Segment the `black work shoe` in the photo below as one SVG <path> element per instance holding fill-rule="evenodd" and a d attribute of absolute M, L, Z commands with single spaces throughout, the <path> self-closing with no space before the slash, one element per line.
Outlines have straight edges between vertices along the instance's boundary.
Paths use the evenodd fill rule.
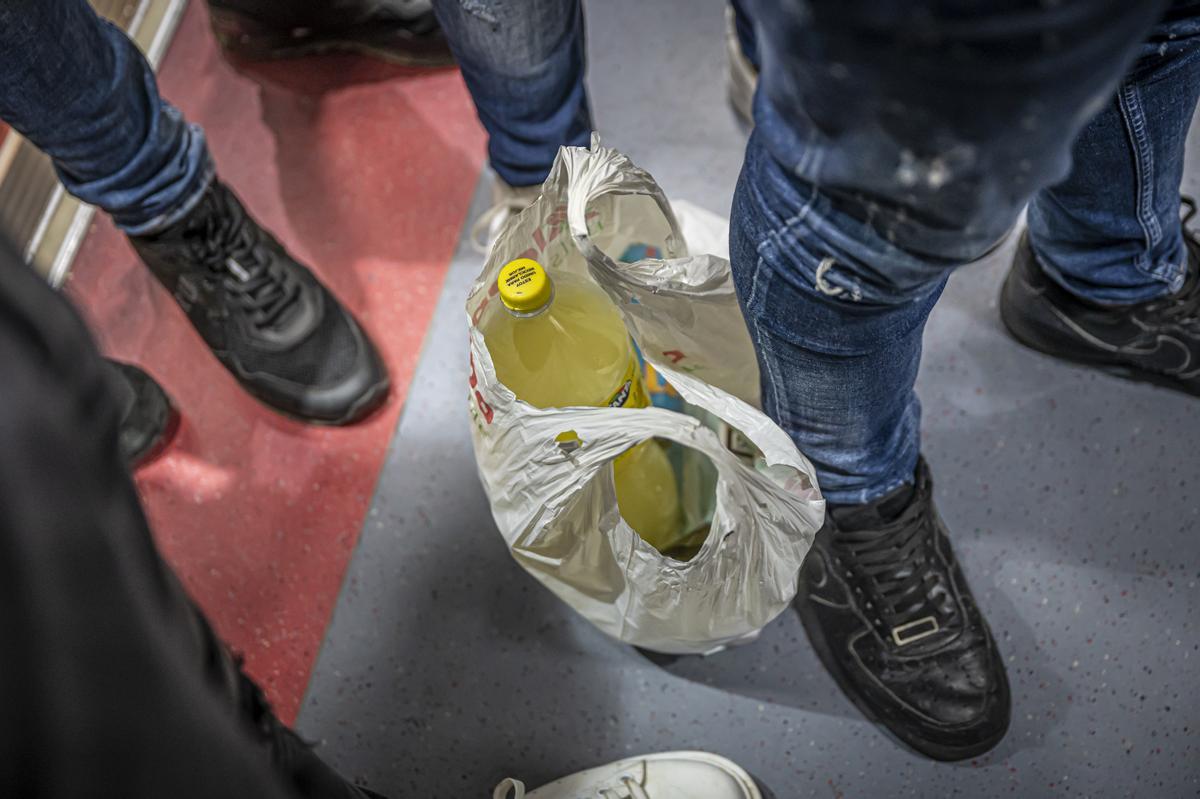
<path fill-rule="evenodd" d="M 405 0 L 386 2 L 359 0 L 209 0 L 212 25 L 217 38 L 224 50 L 235 57 L 249 61 L 258 61 L 329 52 L 353 52 L 405 65 L 440 66 L 452 64 L 453 60 L 445 38 L 429 4 Z"/>
<path fill-rule="evenodd" d="M 977 756 L 994 747 L 1006 733 L 1012 709 L 1007 675 L 989 629 L 973 599 L 947 539 L 945 527 L 934 507 L 929 469 L 922 458 L 915 473 L 915 481 L 868 505 L 831 507 L 803 567 L 798 611 L 816 653 L 846 694 L 863 713 L 917 751 L 936 760 L 959 760 Z"/>
<path fill-rule="evenodd" d="M 1027 232 L 1021 239 L 1013 265 L 1003 287 L 1000 300 L 1001 317 L 1008 330 L 1020 342 L 1036 350 L 1074 362 L 1094 366 L 1119 376 L 1156 383 L 1200 396 L 1200 245 L 1185 231 L 1188 273 L 1182 288 L 1171 296 L 1130 306 L 1102 307 L 1086 302 L 1065 290 L 1044 272 L 1030 246 Z"/>
<path fill-rule="evenodd" d="M 131 471 L 151 461 L 164 450 L 178 428 L 179 414 L 166 393 L 158 383 L 145 372 L 136 366 L 106 358 L 112 391 L 122 412 L 118 430 L 118 443 L 121 456 Z"/>
<path fill-rule="evenodd" d="M 214 179 L 197 206 L 182 220 L 159 234 L 131 237 L 135 249 L 164 286 L 171 292 L 209 347 L 246 390 L 275 409 L 303 420 L 327 424 L 348 424 L 362 418 L 384 402 L 390 380 L 378 352 L 354 319 L 306 267 L 294 260 L 270 234 L 258 226 L 227 187 Z"/>

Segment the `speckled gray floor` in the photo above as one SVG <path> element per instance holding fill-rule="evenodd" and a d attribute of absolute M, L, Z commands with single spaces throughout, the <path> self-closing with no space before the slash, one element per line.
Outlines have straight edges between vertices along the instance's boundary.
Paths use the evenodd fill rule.
<path fill-rule="evenodd" d="M 1127 383 L 1023 351 L 1002 334 L 995 297 L 1010 249 L 956 275 L 930 321 L 919 388 L 925 404 L 925 448 L 938 482 L 937 497 L 977 596 L 999 639 L 1014 687 L 1014 722 L 1007 739 L 990 756 L 959 765 L 935 764 L 902 749 L 859 716 L 811 654 L 797 618 L 787 612 L 753 645 L 708 659 L 683 659 L 662 668 L 592 629 L 512 564 L 493 525 L 474 471 L 463 396 L 467 362 L 461 301 L 480 260 L 463 247 L 450 273 L 403 418 L 300 717 L 299 726 L 340 769 L 396 797 L 485 797 L 503 776 L 520 776 L 533 785 L 600 761 L 649 750 L 700 746 L 740 760 L 782 799 L 805 796 L 966 795 L 1191 796 L 1200 792 L 1200 618 L 1200 402 L 1153 387 Z M 605 0 L 588 4 L 592 95 L 604 139 L 652 171 L 671 195 L 726 213 L 745 140 L 725 103 L 720 0 Z M 483 209 L 485 184 L 472 212 Z M 1193 169 L 1187 189 L 1200 189 Z"/>

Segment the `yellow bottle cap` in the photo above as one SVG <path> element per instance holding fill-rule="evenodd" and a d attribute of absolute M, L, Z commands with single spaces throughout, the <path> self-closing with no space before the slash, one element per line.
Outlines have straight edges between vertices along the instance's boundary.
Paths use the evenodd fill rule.
<path fill-rule="evenodd" d="M 508 263 L 499 272 L 498 283 L 499 294 L 504 305 L 512 311 L 523 313 L 537 311 L 546 305 L 552 299 L 553 293 L 551 282 L 543 267 L 536 261 L 526 258 L 521 258 Z"/>

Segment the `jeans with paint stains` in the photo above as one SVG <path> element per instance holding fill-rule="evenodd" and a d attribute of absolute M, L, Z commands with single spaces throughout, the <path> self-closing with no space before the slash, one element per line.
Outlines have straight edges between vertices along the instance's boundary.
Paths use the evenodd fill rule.
<path fill-rule="evenodd" d="M 919 450 L 920 405 L 914 390 L 925 322 L 953 269 L 985 254 L 1010 231 L 1027 203 L 1031 245 L 1048 272 L 1069 291 L 1098 304 L 1126 304 L 1159 297 L 1180 288 L 1185 268 L 1179 214 L 1184 142 L 1200 89 L 1200 4 L 1157 0 L 1055 0 L 964 3 L 947 0 L 744 0 L 756 27 L 762 69 L 752 133 L 732 210 L 731 253 L 737 287 L 759 354 L 765 407 L 816 465 L 826 498 L 841 505 L 868 502 L 911 480 Z"/>

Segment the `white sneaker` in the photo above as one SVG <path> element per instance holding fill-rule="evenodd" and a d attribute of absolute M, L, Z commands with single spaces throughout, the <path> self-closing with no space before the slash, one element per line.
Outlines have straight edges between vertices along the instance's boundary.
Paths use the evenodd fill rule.
<path fill-rule="evenodd" d="M 567 776 L 527 794 L 523 783 L 512 779 L 504 780 L 494 791 L 493 799 L 763 799 L 753 780 L 740 766 L 719 755 L 698 751 L 680 751 L 655 754 L 622 760 Z"/>
<path fill-rule="evenodd" d="M 541 185 L 513 187 L 495 175 L 492 187 L 493 205 L 478 218 L 472 226 L 470 234 L 471 243 L 476 250 L 485 255 L 489 254 L 492 246 L 509 219 L 518 214 L 535 201 L 541 192 Z"/>
<path fill-rule="evenodd" d="M 743 52 L 736 30 L 735 12 L 732 6 L 726 5 L 726 46 L 728 58 L 728 93 L 730 103 L 745 124 L 753 125 L 752 107 L 754 94 L 758 79 L 758 72 Z"/>

